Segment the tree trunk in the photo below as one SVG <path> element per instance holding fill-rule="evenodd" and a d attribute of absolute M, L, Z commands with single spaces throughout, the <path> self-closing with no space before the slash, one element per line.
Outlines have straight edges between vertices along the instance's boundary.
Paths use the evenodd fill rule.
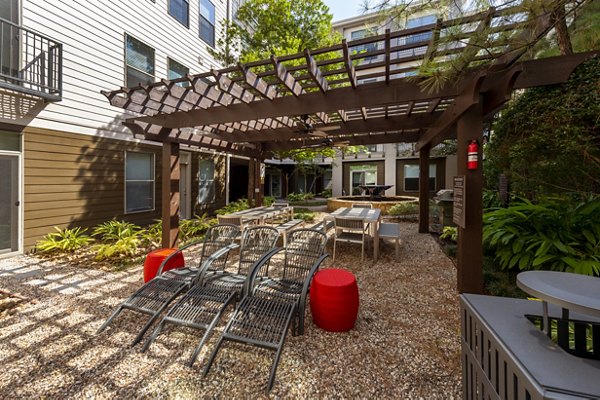
<path fill-rule="evenodd" d="M 559 50 L 562 55 L 573 55 L 573 50 L 567 25 L 566 21 L 565 10 L 564 4 L 556 9 L 552 16 L 555 23 L 556 37 Z"/>

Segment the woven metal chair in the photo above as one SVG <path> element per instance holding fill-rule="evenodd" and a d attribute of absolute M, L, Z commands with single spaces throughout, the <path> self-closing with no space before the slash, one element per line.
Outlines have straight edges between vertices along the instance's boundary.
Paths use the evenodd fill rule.
<path fill-rule="evenodd" d="M 193 353 L 188 365 L 192 366 L 214 327 L 228 306 L 241 297 L 245 281 L 255 264 L 262 262 L 265 255 L 274 249 L 279 235 L 278 231 L 272 227 L 262 226 L 246 228 L 243 234 L 240 250 L 240 257 L 236 272 L 229 272 L 224 264 L 213 263 L 202 276 L 200 281 L 189 290 L 183 296 L 168 312 L 158 325 L 144 346 L 142 351 L 147 350 L 161 332 L 165 325 L 170 324 L 184 326 L 205 331 L 203 336 Z"/>
<path fill-rule="evenodd" d="M 365 244 L 369 237 L 369 224 L 364 223 L 363 219 L 346 217 L 335 217 L 335 221 L 333 255 L 333 261 L 335 261 L 336 247 L 337 242 L 361 244 L 361 261 L 364 261 L 364 254 Z"/>
<path fill-rule="evenodd" d="M 126 300 L 118 306 L 113 313 L 98 330 L 98 334 L 106 329 L 123 310 L 129 310 L 150 315 L 149 319 L 134 340 L 132 346 L 138 343 L 152 324 L 173 300 L 181 293 L 188 288 L 209 268 L 214 269 L 224 268 L 230 251 L 239 246 L 233 243 L 240 230 L 235 225 L 224 224 L 214 226 L 208 229 L 202 241 L 188 244 L 166 258 L 159 267 L 156 277 L 145 284 Z M 173 269 L 162 273 L 164 266 L 177 254 L 199 243 L 202 244 L 199 266 Z"/>
<path fill-rule="evenodd" d="M 288 233 L 287 247 L 274 250 L 259 263 L 255 267 L 246 283 L 245 296 L 228 322 L 215 347 L 204 370 L 205 377 L 208 373 L 224 340 L 249 344 L 275 351 L 268 382 L 267 393 L 272 389 L 277 367 L 288 331 L 291 324 L 293 334 L 302 334 L 304 330 L 304 315 L 309 287 L 313 276 L 328 255 L 324 255 L 327 238 L 323 232 L 311 229 L 298 229 Z M 284 253 L 283 267 L 281 276 L 276 278 L 262 271 L 269 268 L 269 261 L 277 254 Z"/>

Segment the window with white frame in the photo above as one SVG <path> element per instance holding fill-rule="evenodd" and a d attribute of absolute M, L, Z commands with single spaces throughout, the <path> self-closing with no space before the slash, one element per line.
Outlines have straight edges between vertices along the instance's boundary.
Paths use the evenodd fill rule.
<path fill-rule="evenodd" d="M 419 164 L 405 164 L 404 167 L 404 191 L 407 192 L 415 191 L 419 191 Z M 428 185 L 429 191 L 435 191 L 436 183 L 436 164 L 429 164 L 429 176 Z"/>
<path fill-rule="evenodd" d="M 215 200 L 215 182 L 214 178 L 215 172 L 215 165 L 213 160 L 200 159 L 199 164 L 198 178 L 199 190 L 198 199 L 198 203 L 213 203 Z"/>
<path fill-rule="evenodd" d="M 154 154 L 141 152 L 127 151 L 125 154 L 125 212 L 130 213 L 154 210 L 154 194 L 155 190 L 154 167 Z"/>
<path fill-rule="evenodd" d="M 414 28 L 427 25 L 434 24 L 437 20 L 437 16 L 434 14 L 413 18 L 407 20 L 406 29 Z M 430 40 L 432 33 L 431 31 L 428 31 L 406 37 L 406 44 L 416 43 L 417 42 Z"/>
<path fill-rule="evenodd" d="M 168 0 L 168 13 L 172 16 L 178 21 L 185 26 L 189 28 L 189 0 Z"/>
<path fill-rule="evenodd" d="M 146 85 L 155 82 L 155 53 L 154 49 L 129 35 L 126 35 L 125 42 L 126 77 L 125 86 L 130 87 L 142 84 Z"/>
<path fill-rule="evenodd" d="M 357 46 L 352 47 L 352 50 L 360 53 L 373 52 L 377 50 L 377 44 L 375 43 L 368 44 Z M 365 38 L 369 36 L 372 36 L 371 32 L 367 29 L 360 29 L 362 30 L 357 30 L 350 33 L 350 40 L 357 40 Z M 378 58 L 375 56 L 365 57 L 365 58 L 361 59 L 361 62 L 368 63 Z"/>
<path fill-rule="evenodd" d="M 377 165 L 358 165 L 350 167 L 351 191 L 352 195 L 357 195 L 362 193 L 362 189 L 359 188 L 359 186 L 366 185 L 375 185 L 377 182 Z"/>
<path fill-rule="evenodd" d="M 215 47 L 215 5 L 208 0 L 200 0 L 200 12 L 199 31 L 199 35 L 202 40 L 212 47 Z"/>
<path fill-rule="evenodd" d="M 168 68 L 167 79 L 172 80 L 180 78 L 186 76 L 189 72 L 189 68 L 178 62 L 167 57 L 168 64 Z M 186 82 L 181 82 L 177 84 L 180 86 L 186 86 L 190 83 Z"/>

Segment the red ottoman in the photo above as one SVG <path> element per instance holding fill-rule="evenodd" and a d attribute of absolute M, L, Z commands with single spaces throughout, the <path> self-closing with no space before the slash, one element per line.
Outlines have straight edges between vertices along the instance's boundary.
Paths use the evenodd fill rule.
<path fill-rule="evenodd" d="M 338 332 L 347 331 L 353 328 L 357 317 L 359 305 L 359 295 L 357 283 L 354 275 L 348 271 L 341 269 L 324 269 L 317 272 L 312 281 L 310 291 L 310 304 L 312 316 L 316 325 L 325 330 L 333 332 Z"/>
<path fill-rule="evenodd" d="M 150 252 L 146 257 L 144 265 L 144 282 L 148 282 L 155 277 L 162 262 L 170 255 L 179 250 L 176 248 L 162 248 Z M 173 269 L 183 267 L 185 264 L 183 254 L 180 252 L 167 262 L 162 272 L 164 272 Z"/>

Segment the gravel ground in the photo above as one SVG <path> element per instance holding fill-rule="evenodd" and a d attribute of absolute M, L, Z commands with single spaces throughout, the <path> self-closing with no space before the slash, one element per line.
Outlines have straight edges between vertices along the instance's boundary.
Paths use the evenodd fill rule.
<path fill-rule="evenodd" d="M 114 273 L 24 256 L 0 261 L 0 291 L 18 293 L 19 304 L 15 312 L 0 314 L 0 361 L 3 365 L 0 381 L 0 398 L 265 398 L 265 389 L 273 353 L 249 346 L 225 344 L 206 379 L 200 375 L 218 335 L 213 335 L 192 369 L 184 365 L 200 337 L 199 332 L 178 328 L 161 335 L 147 353 L 140 353 L 140 345 L 131 349 L 129 345 L 145 318 L 139 314 L 125 311 L 103 334 L 95 334 L 98 328 L 116 306 L 142 284 L 142 266 Z M 417 233 L 417 224 L 401 223 L 403 241 L 400 260 L 395 260 L 393 243 L 387 243 L 381 247 L 382 255 L 377 263 L 368 258 L 361 264 L 359 246 L 341 246 L 333 266 L 346 268 L 356 275 L 360 293 L 360 310 L 355 329 L 345 333 L 330 333 L 317 328 L 307 314 L 305 335 L 297 337 L 288 336 L 270 396 L 276 398 L 345 398 L 452 399 L 461 397 L 459 320 L 455 268 L 430 235 Z M 226 316 L 217 329 L 223 329 Z"/>

